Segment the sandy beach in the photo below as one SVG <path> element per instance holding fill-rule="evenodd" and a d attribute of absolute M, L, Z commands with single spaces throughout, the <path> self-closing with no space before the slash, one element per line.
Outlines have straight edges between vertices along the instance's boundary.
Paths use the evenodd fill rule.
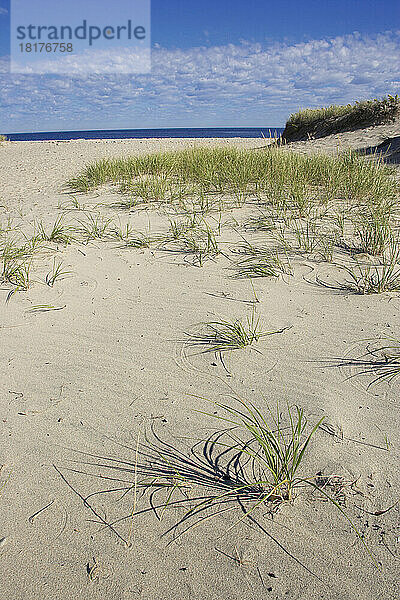
<path fill-rule="evenodd" d="M 362 340 L 399 335 L 400 293 L 364 294 L 341 293 L 309 282 L 317 272 L 322 278 L 328 266 L 302 255 L 290 276 L 249 280 L 231 277 L 229 249 L 240 237 L 236 224 L 244 212 L 237 207 L 223 215 L 222 254 L 199 268 L 179 254 L 159 248 L 126 248 L 113 241 L 96 240 L 45 249 L 34 262 L 31 287 L 8 298 L 9 287 L 0 286 L 0 404 L 1 408 L 0 483 L 0 600 L 268 600 L 396 600 L 400 552 L 398 463 L 400 442 L 398 425 L 400 378 L 368 387 L 369 377 L 350 377 L 353 369 L 334 366 L 334 359 L 363 354 Z M 186 514 L 180 503 L 154 510 L 162 497 L 137 489 L 138 449 L 148 444 L 175 457 L 177 473 L 182 460 L 189 460 L 196 477 L 217 475 L 216 448 L 202 443 L 223 426 L 212 414 L 219 411 L 206 400 L 225 402 L 233 393 L 257 403 L 300 405 L 312 425 L 325 416 L 324 427 L 317 431 L 305 459 L 304 472 L 328 478 L 331 492 L 337 483 L 337 501 L 361 534 L 381 568 L 380 572 L 341 511 L 310 487 L 275 511 L 262 504 L 246 519 L 237 502 L 179 536 L 190 522 L 174 530 L 174 525 Z M 123 211 L 117 206 L 122 194 L 108 186 L 82 194 L 67 191 L 64 183 L 93 161 L 196 146 L 255 148 L 265 143 L 258 139 L 208 140 L 155 139 L 52 142 L 9 142 L 0 144 L 0 228 L 17 228 L 31 236 L 35 222 L 52 223 L 62 214 L 72 224 L 89 211 L 124 227 L 129 222 L 137 230 L 164 231 L 168 220 L 156 210 Z M 255 300 L 264 330 L 283 332 L 263 337 L 256 345 L 228 353 L 222 361 L 211 353 L 185 351 L 185 334 L 200 322 L 248 317 Z M 360 134 L 359 147 L 370 147 L 399 134 L 398 124 Z M 44 283 L 55 253 L 68 273 L 51 286 Z M 341 145 L 336 135 L 309 143 L 318 150 L 332 150 Z M 354 136 L 342 134 L 343 147 L 356 145 Z M 183 500 L 188 491 L 185 487 L 173 498 Z"/>

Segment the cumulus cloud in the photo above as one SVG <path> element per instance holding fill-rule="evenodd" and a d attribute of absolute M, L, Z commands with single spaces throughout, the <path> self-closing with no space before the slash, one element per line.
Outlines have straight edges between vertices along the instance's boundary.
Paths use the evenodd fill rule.
<path fill-rule="evenodd" d="M 55 53 L 39 54 L 33 61 L 30 54 L 24 54 L 22 59 L 13 55 L 11 59 L 11 69 L 12 73 L 27 74 L 55 74 L 81 77 L 90 74 L 120 74 L 151 73 L 151 53 L 150 48 L 136 48 L 112 47 L 108 49 L 86 49 L 79 54 L 67 53 L 56 55 Z"/>
<path fill-rule="evenodd" d="M 2 131 L 60 129 L 158 127 L 179 126 L 213 126 L 235 125 L 278 126 L 283 124 L 289 113 L 306 106 L 318 106 L 334 103 L 346 103 L 357 99 L 375 97 L 399 91 L 400 71 L 400 32 L 387 32 L 374 36 L 355 34 L 323 40 L 314 40 L 293 45 L 278 43 L 267 46 L 249 43 L 233 44 L 222 46 L 170 50 L 157 47 L 152 49 L 152 70 L 149 75 L 107 74 L 107 57 L 99 54 L 93 56 L 98 74 L 84 76 L 32 75 L 0 74 L 2 93 L 0 127 Z M 125 51 L 120 56 L 122 66 L 127 59 Z"/>

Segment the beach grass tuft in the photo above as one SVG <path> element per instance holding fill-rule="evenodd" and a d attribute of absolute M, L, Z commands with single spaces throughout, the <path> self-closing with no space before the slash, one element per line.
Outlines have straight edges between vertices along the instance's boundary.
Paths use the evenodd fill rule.
<path fill-rule="evenodd" d="M 213 412 L 196 411 L 221 421 L 225 427 L 213 434 L 203 443 L 198 442 L 191 450 L 189 459 L 169 442 L 164 444 L 156 435 L 157 444 L 149 443 L 142 454 L 148 462 L 137 466 L 140 477 L 137 482 L 138 487 L 151 492 L 151 510 L 156 510 L 160 520 L 167 508 L 177 506 L 188 506 L 184 515 L 170 530 L 182 529 L 174 537 L 174 541 L 201 523 L 217 517 L 228 510 L 240 510 L 242 515 L 231 527 L 248 518 L 254 520 L 256 508 L 263 506 L 277 512 L 283 503 L 289 503 L 308 486 L 323 499 L 331 502 L 350 525 L 379 570 L 379 565 L 359 531 L 336 498 L 328 493 L 321 474 L 309 475 L 304 468 L 309 447 L 325 417 L 310 425 L 303 409 L 296 405 L 286 405 L 286 415 L 277 403 L 275 411 L 261 409 L 249 400 L 232 395 L 229 404 L 210 401 L 206 398 L 196 397 L 212 403 Z M 155 505 L 155 495 L 159 492 L 167 494 L 166 500 Z M 209 471 L 204 469 L 204 456 L 208 458 Z M 195 487 L 199 488 L 198 492 L 189 495 L 189 490 Z M 179 491 L 178 500 L 174 495 Z"/>
<path fill-rule="evenodd" d="M 368 384 L 367 389 L 380 383 L 384 382 L 391 384 L 393 380 L 400 376 L 400 340 L 394 336 L 380 336 L 382 337 L 361 340 L 363 349 L 361 354 L 354 355 L 354 351 L 351 352 L 352 356 L 347 356 L 334 359 L 330 361 L 333 366 L 350 369 L 351 373 L 347 379 L 351 379 L 357 376 L 365 376 L 372 378 Z"/>
<path fill-rule="evenodd" d="M 61 261 L 57 261 L 54 257 L 51 270 L 46 274 L 45 281 L 49 287 L 53 287 L 57 280 L 62 279 L 71 274 L 71 271 L 63 270 L 63 264 Z"/>
<path fill-rule="evenodd" d="M 46 230 L 41 220 L 37 225 L 37 236 L 40 240 L 63 244 L 68 245 L 73 239 L 73 229 L 71 226 L 63 224 L 64 215 L 60 215 L 62 216 L 58 217 L 48 232 Z"/>
<path fill-rule="evenodd" d="M 266 332 L 262 330 L 261 319 L 257 314 L 254 306 L 251 313 L 245 320 L 241 319 L 229 320 L 222 319 L 220 320 L 200 323 L 201 331 L 197 333 L 193 333 L 187 334 L 186 345 L 202 348 L 202 352 L 209 352 L 220 353 L 240 349 L 259 341 L 263 337 L 283 332 L 283 329 L 279 330 Z"/>

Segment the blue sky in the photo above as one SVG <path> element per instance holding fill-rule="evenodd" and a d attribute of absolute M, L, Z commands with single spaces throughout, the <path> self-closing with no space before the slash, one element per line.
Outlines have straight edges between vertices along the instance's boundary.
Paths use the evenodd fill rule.
<path fill-rule="evenodd" d="M 231 0 L 153 0 L 151 25 L 152 45 L 152 70 L 151 74 L 133 75 L 128 72 L 119 74 L 79 74 L 79 70 L 73 75 L 25 75 L 7 73 L 9 1 L 0 0 L 0 132 L 151 127 L 282 126 L 289 114 L 300 107 L 342 103 L 400 92 L 400 3 L 396 0 Z M 96 61 L 102 73 L 106 71 L 107 54 L 98 50 Z M 100 14 L 109 11 L 110 3 L 105 0 L 95 0 Z M 129 4 L 131 0 L 114 0 L 112 5 Z M 122 65 L 129 61 L 121 49 Z M 35 7 L 40 7 L 40 0 L 35 0 Z"/>

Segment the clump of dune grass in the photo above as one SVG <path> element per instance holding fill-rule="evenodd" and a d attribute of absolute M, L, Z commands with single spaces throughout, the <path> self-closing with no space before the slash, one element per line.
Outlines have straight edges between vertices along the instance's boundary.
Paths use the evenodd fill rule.
<path fill-rule="evenodd" d="M 41 240 L 46 241 L 67 245 L 71 242 L 73 238 L 72 233 L 73 230 L 71 226 L 65 225 L 63 222 L 63 215 L 58 217 L 54 223 L 49 230 L 46 230 L 41 220 L 37 225 L 37 232 L 36 236 Z"/>
<path fill-rule="evenodd" d="M 0 143 L 3 142 L 9 141 L 8 140 L 8 139 L 6 135 L 2 134 L 0 134 Z"/>
<path fill-rule="evenodd" d="M 7 237 L 0 242 L 0 263 L 1 267 L 0 278 L 2 282 L 12 287 L 7 297 L 7 302 L 16 291 L 25 291 L 30 287 L 31 281 L 31 271 L 34 258 L 43 247 L 43 241 L 36 235 L 29 239 L 24 236 L 23 243 L 20 237 Z M 16 233 L 15 229 L 11 229 L 9 232 Z"/>
<path fill-rule="evenodd" d="M 193 255 L 194 260 L 193 263 L 197 266 L 202 267 L 207 259 L 215 258 L 220 252 L 219 246 L 214 232 L 205 222 L 202 226 L 194 227 L 182 232 L 175 241 L 175 243 L 179 251 Z"/>
<path fill-rule="evenodd" d="M 318 230 L 318 226 L 316 222 L 312 220 L 295 220 L 293 223 L 293 229 L 299 251 L 306 253 L 312 253 L 322 244 Z"/>
<path fill-rule="evenodd" d="M 164 441 L 151 425 L 151 437 L 146 433 L 144 443 L 137 443 L 132 461 L 99 455 L 87 454 L 81 470 L 74 469 L 75 473 L 107 480 L 107 488 L 83 499 L 85 505 L 110 531 L 127 544 L 131 540 L 118 531 L 118 524 L 129 520 L 131 533 L 134 521 L 145 513 L 152 512 L 161 521 L 166 513 L 181 508 L 181 516 L 165 533 L 174 533 L 171 543 L 204 522 L 217 518 L 227 511 L 236 511 L 241 515 L 229 529 L 247 519 L 257 524 L 257 508 L 277 512 L 283 504 L 291 502 L 308 487 L 321 499 L 329 501 L 348 522 L 378 568 L 378 564 L 360 533 L 342 507 L 343 488 L 338 477 L 323 477 L 320 472 L 314 475 L 306 470 L 307 455 L 314 438 L 323 422 L 323 417 L 311 425 L 300 406 L 287 404 L 287 410 L 283 412 L 277 402 L 274 412 L 267 406 L 262 408 L 247 400 L 238 397 L 229 385 L 231 392 L 229 403 L 210 401 L 206 398 L 195 397 L 212 404 L 212 412 L 196 411 L 218 420 L 223 426 L 204 439 L 197 440 L 188 452 L 176 447 L 170 438 Z M 127 515 L 110 522 L 102 516 L 92 503 L 92 496 L 115 491 L 119 494 L 133 492 L 133 507 Z M 137 506 L 138 497 L 150 497 L 148 507 Z M 67 485 L 71 486 L 63 473 L 56 467 L 57 471 Z M 110 482 L 118 486 L 110 490 Z"/>
<path fill-rule="evenodd" d="M 353 372 L 348 378 L 349 379 L 360 376 L 373 377 L 366 388 L 368 389 L 377 384 L 384 382 L 390 383 L 395 379 L 400 376 L 400 340 L 393 336 L 381 336 L 383 337 L 362 340 L 363 351 L 361 355 L 355 356 L 346 356 L 341 358 L 333 359 L 333 366 L 350 368 Z"/>
<path fill-rule="evenodd" d="M 235 398 L 238 409 L 230 405 L 216 402 L 215 406 L 223 411 L 226 416 L 215 416 L 234 429 L 230 434 L 232 438 L 232 448 L 244 440 L 237 435 L 237 431 L 244 433 L 246 438 L 243 454 L 249 456 L 253 462 L 252 472 L 259 475 L 255 477 L 255 484 L 260 488 L 260 498 L 258 504 L 268 501 L 276 501 L 280 502 L 293 500 L 296 490 L 305 480 L 299 477 L 298 473 L 308 446 L 310 442 L 324 418 L 320 419 L 311 429 L 306 436 L 305 432 L 308 424 L 303 410 L 297 406 L 287 406 L 288 419 L 284 426 L 281 412 L 278 405 L 275 415 L 269 410 L 269 417 L 249 401 Z"/>
<path fill-rule="evenodd" d="M 236 277 L 241 277 L 258 278 L 267 277 L 278 278 L 283 275 L 292 275 L 293 273 L 287 254 L 284 259 L 280 257 L 278 251 L 274 254 L 270 252 L 259 253 L 252 255 L 236 264 L 234 269 Z"/>
<path fill-rule="evenodd" d="M 4 282 L 13 285 L 16 291 L 20 290 L 25 291 L 30 287 L 30 282 L 31 260 L 22 262 L 12 259 L 3 259 L 2 278 Z"/>
<path fill-rule="evenodd" d="M 376 125 L 389 122 L 395 118 L 400 112 L 400 97 L 388 95 L 380 99 L 357 101 L 353 104 L 341 105 L 331 105 L 327 107 L 319 108 L 308 108 L 300 110 L 290 116 L 286 124 L 287 135 L 291 130 L 295 131 L 307 127 L 310 129 L 310 133 L 320 124 L 324 124 L 327 130 L 327 134 L 357 127 L 372 125 Z"/>
<path fill-rule="evenodd" d="M 126 247 L 139 248 L 148 248 L 151 246 L 152 242 L 156 240 L 157 236 L 150 234 L 150 226 L 148 232 L 141 232 L 135 231 L 130 223 L 126 223 L 125 226 L 113 226 L 110 235 L 115 239 L 122 242 Z"/>
<path fill-rule="evenodd" d="M 183 236 L 190 230 L 197 229 L 201 224 L 202 220 L 196 213 L 192 213 L 187 218 L 178 220 L 176 219 L 169 219 L 170 226 L 168 232 L 166 235 L 166 239 L 177 240 Z"/>
<path fill-rule="evenodd" d="M 319 234 L 319 243 L 317 249 L 316 255 L 322 260 L 328 262 L 333 262 L 333 257 L 334 251 L 337 240 L 335 235 L 323 234 Z"/>
<path fill-rule="evenodd" d="M 13 294 L 19 291 L 26 291 L 30 286 L 30 276 L 32 263 L 32 259 L 26 259 L 28 258 L 20 259 L 16 258 L 10 254 L 7 254 L 3 252 L 1 257 L 2 265 L 1 278 L 2 282 L 11 286 L 13 286 L 7 297 L 6 302 L 8 302 Z"/>
<path fill-rule="evenodd" d="M 202 444 L 196 443 L 188 458 L 170 443 L 163 443 L 157 438 L 158 444 L 148 443 L 141 454 L 146 460 L 144 464 L 136 463 L 137 487 L 151 492 L 152 502 L 151 510 L 155 510 L 160 519 L 167 508 L 178 506 L 189 506 L 184 515 L 171 529 L 182 528 L 175 536 L 175 540 L 203 522 L 217 517 L 227 510 L 239 509 L 242 515 L 232 526 L 250 517 L 254 520 L 256 508 L 263 506 L 277 511 L 282 504 L 290 502 L 308 486 L 319 493 L 322 498 L 331 502 L 348 522 L 378 568 L 378 564 L 358 530 L 335 498 L 330 495 L 326 486 L 322 484 L 320 475 L 310 475 L 303 469 L 309 447 L 325 417 L 310 425 L 301 407 L 287 405 L 286 416 L 277 404 L 275 412 L 268 408 L 264 411 L 250 401 L 239 398 L 235 395 L 231 399 L 231 403 L 213 402 L 214 413 L 200 412 L 218 419 L 226 428 L 217 432 Z M 195 486 L 200 488 L 198 494 L 187 494 Z M 166 500 L 156 501 L 159 493 L 166 494 Z M 207 456 L 208 469 L 204 469 L 204 456 Z"/>
<path fill-rule="evenodd" d="M 77 228 L 77 232 L 85 237 L 87 242 L 93 239 L 102 239 L 108 237 L 110 230 L 112 219 L 110 218 L 106 218 L 99 214 L 94 214 L 90 213 L 86 215 L 86 220 L 78 220 L 80 227 Z"/>
<path fill-rule="evenodd" d="M 62 279 L 71 274 L 71 271 L 63 270 L 63 264 L 61 261 L 57 261 L 54 257 L 51 270 L 46 274 L 45 281 L 49 287 L 53 287 L 57 280 Z"/>
<path fill-rule="evenodd" d="M 286 152 L 277 147 L 267 147 L 261 151 L 219 147 L 213 148 L 195 148 L 178 151 L 162 152 L 143 156 L 103 160 L 88 166 L 76 177 L 67 183 L 70 190 L 85 192 L 107 183 L 128 188 L 146 182 L 162 184 L 162 188 L 147 194 L 148 199 L 164 200 L 169 203 L 173 198 L 173 191 L 177 186 L 198 188 L 197 200 L 203 203 L 203 209 L 209 209 L 213 195 L 238 197 L 241 205 L 251 196 L 259 199 L 264 197 L 277 206 L 285 200 L 301 214 L 307 214 L 308 206 L 316 192 L 329 185 L 330 195 L 337 198 L 362 199 L 394 198 L 398 191 L 398 185 L 392 175 L 392 170 L 379 162 L 368 162 L 354 152 L 349 151 L 333 156 L 314 155 L 310 156 Z M 194 201 L 196 196 L 195 192 L 191 196 Z"/>
<path fill-rule="evenodd" d="M 234 276 L 240 278 L 247 277 L 251 278 L 264 277 L 271 277 L 278 278 L 282 275 L 292 275 L 293 273 L 288 253 L 288 246 L 285 239 L 280 238 L 283 247 L 274 250 L 266 246 L 255 245 L 249 242 L 247 239 L 243 238 L 243 242 L 235 247 L 231 248 L 231 252 L 247 256 L 235 263 L 234 270 Z"/>
<path fill-rule="evenodd" d="M 134 233 L 134 231 L 131 224 L 130 223 L 126 223 L 124 227 L 120 224 L 119 226 L 114 226 L 112 229 L 111 235 L 116 239 L 122 242 L 127 243 L 131 237 Z"/>
<path fill-rule="evenodd" d="M 317 276 L 317 283 L 329 288 L 352 292 L 361 295 L 400 291 L 400 245 L 392 241 L 389 248 L 384 256 L 378 257 L 376 263 L 361 263 L 357 260 L 351 265 L 338 265 L 339 269 L 345 273 L 348 278 L 343 281 L 329 284 Z"/>
<path fill-rule="evenodd" d="M 163 174 L 148 174 L 138 181 L 126 182 L 122 183 L 122 191 L 126 193 L 127 191 L 132 197 L 137 197 L 146 202 L 164 202 L 170 199 L 169 193 L 170 191 L 167 174 L 161 173 Z"/>
<path fill-rule="evenodd" d="M 270 232 L 276 230 L 276 223 L 274 222 L 273 215 L 269 213 L 263 211 L 259 211 L 259 214 L 253 216 L 247 219 L 243 225 L 244 228 L 250 231 L 260 232 Z"/>
<path fill-rule="evenodd" d="M 23 246 L 18 245 L 16 241 L 12 239 L 7 239 L 1 248 L 0 257 L 2 264 L 2 278 L 4 282 L 9 283 L 21 289 L 26 290 L 29 286 L 29 276 L 32 260 L 32 256 L 37 248 L 37 241 L 34 239 L 27 242 Z"/>
<path fill-rule="evenodd" d="M 157 236 L 153 236 L 149 233 L 141 232 L 133 232 L 125 241 L 125 246 L 132 248 L 150 248 L 153 242 L 157 240 Z"/>
<path fill-rule="evenodd" d="M 358 217 L 355 223 L 355 234 L 358 239 L 360 251 L 366 253 L 373 255 L 381 255 L 391 242 L 393 234 L 388 215 L 384 212 L 378 209 L 372 210 L 366 207 Z"/>
<path fill-rule="evenodd" d="M 201 331 L 197 333 L 192 333 L 188 334 L 187 345 L 202 348 L 202 352 L 209 352 L 220 353 L 244 348 L 260 340 L 261 338 L 278 333 L 282 333 L 284 329 L 266 332 L 262 330 L 261 321 L 253 306 L 252 314 L 245 319 L 225 320 L 223 319 L 215 321 L 200 323 Z"/>

